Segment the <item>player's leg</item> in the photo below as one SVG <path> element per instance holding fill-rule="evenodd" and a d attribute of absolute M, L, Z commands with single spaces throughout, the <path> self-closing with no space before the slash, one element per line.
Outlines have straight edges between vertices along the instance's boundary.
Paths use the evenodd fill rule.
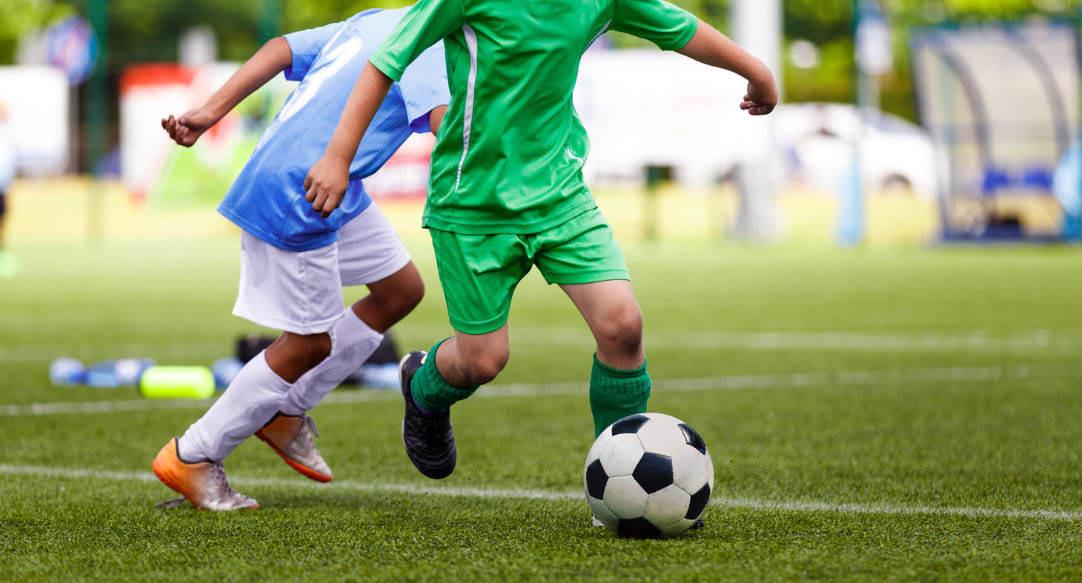
<path fill-rule="evenodd" d="M 251 360 L 232 381 L 222 397 L 171 446 L 167 444 L 154 463 L 154 470 L 161 480 L 199 507 L 224 510 L 256 506 L 252 499 L 232 496 L 220 464 L 238 445 L 270 422 L 280 410 L 290 389 L 302 375 L 327 357 L 332 347 L 329 331 L 343 313 L 336 244 L 312 251 L 296 253 L 279 250 L 245 233 L 242 238 L 241 290 L 233 313 L 263 326 L 280 328 L 286 331 L 274 345 Z"/>
<path fill-rule="evenodd" d="M 288 384 L 295 384 L 302 376 L 325 360 L 332 350 L 332 341 L 330 333 L 306 334 L 299 334 L 285 331 L 265 350 L 265 357 L 267 365 L 274 373 Z"/>
<path fill-rule="evenodd" d="M 312 410 L 329 394 L 363 365 L 382 343 L 384 333 L 411 312 L 423 298 L 424 288 L 420 275 L 413 263 L 409 263 L 391 276 L 369 285 L 369 295 L 354 304 L 335 324 L 332 334 L 334 341 L 330 356 L 313 368 L 296 382 L 288 394 L 281 413 L 287 416 L 301 416 Z"/>
<path fill-rule="evenodd" d="M 633 292 L 625 260 L 607 225 L 600 228 L 596 217 L 585 222 L 589 229 L 541 257 L 539 263 L 549 280 L 576 281 L 598 280 L 592 283 L 569 283 L 561 286 L 586 320 L 597 344 L 590 380 L 590 404 L 597 436 L 613 423 L 627 416 L 646 412 L 652 386 L 648 372 L 643 340 L 643 315 Z M 603 523 L 593 516 L 593 527 L 604 527 Z M 700 518 L 691 528 L 700 529 L 705 525 Z"/>
<path fill-rule="evenodd" d="M 387 278 L 383 278 L 373 283 L 367 284 L 369 295 L 352 305 L 352 314 L 373 330 L 383 334 L 407 317 L 424 300 L 425 286 L 419 271 L 412 261 L 407 261 L 406 265 Z"/>
<path fill-rule="evenodd" d="M 606 366 L 617 369 L 626 370 L 641 368 L 645 361 L 643 342 L 643 315 L 632 291 L 631 282 L 625 279 L 586 284 L 561 286 L 565 292 L 582 314 L 594 337 L 597 345 L 596 358 Z"/>
<path fill-rule="evenodd" d="M 645 411 L 652 385 L 647 369 L 643 343 L 643 316 L 632 292 L 629 272 L 621 250 L 601 212 L 595 210 L 579 216 L 558 228 L 542 234 L 544 240 L 537 260 L 539 268 L 549 283 L 560 285 L 583 315 L 597 342 L 597 351 L 593 359 L 590 386 L 590 401 L 596 435 L 620 418 Z"/>
<path fill-rule="evenodd" d="M 315 445 L 316 428 L 308 413 L 347 378 L 358 370 L 380 346 L 385 332 L 411 312 L 424 297 L 424 284 L 405 247 L 379 208 L 374 205 L 341 229 L 339 243 L 339 268 L 342 286 L 368 286 L 369 295 L 353 305 L 335 324 L 331 332 L 333 343 L 330 355 L 298 380 L 289 391 L 278 415 L 255 435 L 274 449 L 285 462 L 302 475 L 318 481 L 329 481 L 332 477 L 330 469 Z"/>
<path fill-rule="evenodd" d="M 238 445 L 273 420 L 292 384 L 302 373 L 304 363 L 311 363 L 319 357 L 315 350 L 327 350 L 330 344 L 329 336 L 301 335 L 286 333 L 269 348 L 248 362 L 231 382 L 224 393 L 201 418 L 191 425 L 182 437 L 170 441 L 154 460 L 153 467 L 155 474 L 168 486 L 182 495 L 197 507 L 222 511 L 259 507 L 255 501 L 232 490 L 226 480 L 222 462 Z M 277 371 L 270 365 L 277 362 Z"/>
<path fill-rule="evenodd" d="M 425 355 L 424 364 L 410 386 L 411 400 L 426 414 L 437 414 L 447 410 L 456 403 L 469 397 L 481 386 L 494 380 L 506 365 L 509 359 L 509 344 L 508 329 L 505 324 L 497 331 L 485 334 L 467 334 L 456 331 L 456 335 L 437 344 Z"/>
<path fill-rule="evenodd" d="M 332 480 L 332 472 L 315 445 L 315 438 L 318 434 L 314 422 L 302 412 L 296 415 L 282 414 L 288 407 L 289 397 L 310 374 L 329 359 L 335 343 L 331 334 L 299 335 L 286 332 L 266 350 L 265 357 L 270 369 L 289 384 L 284 396 L 276 401 L 277 409 L 255 433 L 258 438 L 269 445 L 289 466 L 306 477 L 319 482 L 328 482 Z M 261 412 L 257 418 L 266 417 Z M 268 407 L 273 401 L 267 401 Z"/>
<path fill-rule="evenodd" d="M 282 414 L 294 416 L 304 415 L 312 409 L 340 384 L 363 365 L 382 342 L 384 333 L 408 315 L 424 298 L 424 284 L 405 247 L 379 208 L 374 205 L 341 229 L 339 243 L 339 270 L 342 286 L 367 286 L 369 294 L 351 307 L 335 324 L 332 330 L 333 348 L 330 356 L 300 379 L 289 393 Z"/>
<path fill-rule="evenodd" d="M 509 357 L 507 323 L 513 291 L 532 266 L 528 250 L 522 238 L 512 235 L 474 236 L 432 230 L 431 234 L 451 323 L 456 332 L 456 337 L 437 344 L 428 354 L 417 352 L 408 355 L 402 362 L 402 387 L 405 404 L 403 438 L 409 458 L 423 474 L 434 479 L 444 478 L 453 472 L 457 458 L 449 409 L 456 403 L 469 397 L 482 385 L 494 380 L 507 364 Z"/>
<path fill-rule="evenodd" d="M 380 345 L 389 323 L 398 321 L 411 311 L 423 293 L 423 285 L 415 267 L 411 264 L 389 278 L 369 286 L 372 293 L 356 304 L 337 321 L 332 332 L 333 348 L 329 356 L 297 381 L 288 392 L 278 414 L 255 435 L 270 446 L 291 467 L 308 478 L 322 482 L 330 481 L 333 474 L 315 444 L 315 439 L 318 435 L 314 422 L 308 414 L 328 395 L 364 364 Z"/>
<path fill-rule="evenodd" d="M 451 405 L 470 397 L 480 386 L 494 379 L 506 364 L 508 357 L 507 326 L 488 334 L 472 335 L 457 333 L 455 337 L 439 343 L 428 353 L 421 351 L 408 354 L 401 363 L 402 392 L 404 401 L 403 442 L 408 456 L 416 468 L 424 475 L 433 479 L 442 479 L 453 473 L 457 462 L 457 453 L 450 416 Z"/>
<path fill-rule="evenodd" d="M 630 282 L 617 280 L 587 284 L 561 286 L 583 315 L 597 343 L 597 348 L 592 367 L 590 385 L 590 404 L 597 435 L 614 422 L 626 416 L 645 412 L 651 389 L 651 380 L 648 374 L 643 346 L 643 317 L 632 291 Z"/>

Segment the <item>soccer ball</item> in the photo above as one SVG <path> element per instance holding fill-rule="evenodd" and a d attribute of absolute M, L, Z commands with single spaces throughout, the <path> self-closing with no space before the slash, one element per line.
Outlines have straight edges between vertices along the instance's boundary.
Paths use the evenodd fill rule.
<path fill-rule="evenodd" d="M 622 536 L 639 538 L 672 537 L 685 532 L 703 515 L 709 501 L 714 482 L 713 464 L 704 441 L 698 433 L 685 423 L 668 415 L 649 413 L 627 417 L 611 425 L 597 438 L 586 459 L 584 479 L 587 500 L 596 518 L 608 528 Z"/>

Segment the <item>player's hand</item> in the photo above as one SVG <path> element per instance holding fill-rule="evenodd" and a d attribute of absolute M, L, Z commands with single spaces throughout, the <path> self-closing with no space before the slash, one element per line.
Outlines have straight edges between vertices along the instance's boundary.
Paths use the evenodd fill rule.
<path fill-rule="evenodd" d="M 311 168 L 304 182 L 304 188 L 306 192 L 306 200 L 312 204 L 313 209 L 325 218 L 329 217 L 340 205 L 348 187 L 349 177 L 349 163 L 332 158 L 325 155 Z"/>
<path fill-rule="evenodd" d="M 192 147 L 204 133 L 220 120 L 204 109 L 195 109 L 179 117 L 170 116 L 161 121 L 162 128 L 167 132 L 172 140 L 183 147 Z"/>
<path fill-rule="evenodd" d="M 777 85 L 772 76 L 770 76 L 762 81 L 750 81 L 748 85 L 748 90 L 740 106 L 742 110 L 746 111 L 753 116 L 762 116 L 767 115 L 774 111 L 778 103 L 779 99 Z"/>

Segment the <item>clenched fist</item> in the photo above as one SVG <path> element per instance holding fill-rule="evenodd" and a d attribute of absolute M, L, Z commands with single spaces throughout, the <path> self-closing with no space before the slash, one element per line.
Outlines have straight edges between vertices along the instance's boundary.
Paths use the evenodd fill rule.
<path fill-rule="evenodd" d="M 341 204 L 349 183 L 349 162 L 336 159 L 324 155 L 310 170 L 304 182 L 304 188 L 306 192 L 306 200 L 312 204 L 313 209 L 325 218 L 329 217 Z"/>
<path fill-rule="evenodd" d="M 171 139 L 179 145 L 185 147 L 192 147 L 203 134 L 220 120 L 204 109 L 200 108 L 191 111 L 177 118 L 171 115 L 161 121 L 162 128 L 168 133 Z"/>
<path fill-rule="evenodd" d="M 763 80 L 749 82 L 747 92 L 741 104 L 741 109 L 746 111 L 753 116 L 760 116 L 767 115 L 774 111 L 779 101 L 778 89 L 777 84 L 773 78 L 768 72 Z"/>

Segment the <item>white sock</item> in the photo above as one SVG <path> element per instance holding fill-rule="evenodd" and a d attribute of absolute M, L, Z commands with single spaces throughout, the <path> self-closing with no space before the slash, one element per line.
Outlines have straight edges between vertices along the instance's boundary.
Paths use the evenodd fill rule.
<path fill-rule="evenodd" d="M 220 463 L 239 445 L 269 422 L 282 408 L 286 395 L 292 386 L 271 370 L 265 358 L 265 352 L 261 352 L 241 369 L 225 392 L 199 420 L 192 425 L 178 442 L 178 454 L 185 462 L 215 461 Z"/>
<path fill-rule="evenodd" d="M 281 411 L 285 415 L 300 416 L 314 408 L 329 394 L 350 376 L 356 372 L 378 348 L 384 337 L 364 323 L 350 308 L 335 324 L 331 332 L 332 342 L 332 351 L 329 357 L 298 380 L 288 392 Z"/>

